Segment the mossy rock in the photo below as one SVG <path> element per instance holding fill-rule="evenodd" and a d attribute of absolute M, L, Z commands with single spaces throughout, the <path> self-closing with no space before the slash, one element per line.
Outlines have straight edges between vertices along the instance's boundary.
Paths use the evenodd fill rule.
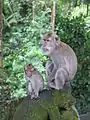
<path fill-rule="evenodd" d="M 40 93 L 40 99 L 36 100 L 32 100 L 28 97 L 24 99 L 17 109 L 14 115 L 13 120 L 78 120 L 73 111 L 71 108 L 71 106 L 75 104 L 75 100 L 70 93 L 62 92 L 63 91 L 51 90 L 45 90 Z"/>

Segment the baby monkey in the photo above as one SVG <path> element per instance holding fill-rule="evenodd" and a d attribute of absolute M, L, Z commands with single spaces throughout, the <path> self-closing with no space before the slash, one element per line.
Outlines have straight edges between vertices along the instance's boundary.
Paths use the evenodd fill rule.
<path fill-rule="evenodd" d="M 27 82 L 27 87 L 28 95 L 30 95 L 32 100 L 33 99 L 35 98 L 35 99 L 39 98 L 39 91 L 42 91 L 44 88 L 44 81 L 41 75 L 35 67 L 34 69 L 34 66 L 32 64 L 28 64 L 24 69 Z"/>

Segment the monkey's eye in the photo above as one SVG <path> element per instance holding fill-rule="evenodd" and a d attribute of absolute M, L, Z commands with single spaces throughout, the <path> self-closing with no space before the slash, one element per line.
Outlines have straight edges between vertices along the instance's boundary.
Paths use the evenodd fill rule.
<path fill-rule="evenodd" d="M 46 41 L 46 39 L 43 39 L 43 41 Z"/>
<path fill-rule="evenodd" d="M 51 40 L 47 39 L 42 39 L 46 42 L 49 42 Z"/>
<path fill-rule="evenodd" d="M 51 40 L 47 39 L 46 41 L 49 42 Z"/>
<path fill-rule="evenodd" d="M 58 41 L 58 39 L 59 38 L 55 37 L 56 41 Z"/>

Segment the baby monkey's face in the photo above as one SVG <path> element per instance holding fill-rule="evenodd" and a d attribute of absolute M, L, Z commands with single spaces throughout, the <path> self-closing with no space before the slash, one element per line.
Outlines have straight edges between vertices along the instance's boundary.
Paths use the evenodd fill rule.
<path fill-rule="evenodd" d="M 28 65 L 24 68 L 26 76 L 29 77 L 31 77 L 32 74 L 35 69 L 30 63 L 29 65 Z"/>

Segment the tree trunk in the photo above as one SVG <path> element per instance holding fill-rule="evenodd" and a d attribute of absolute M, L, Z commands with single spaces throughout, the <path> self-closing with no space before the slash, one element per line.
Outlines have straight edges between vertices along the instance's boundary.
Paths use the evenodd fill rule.
<path fill-rule="evenodd" d="M 53 3 L 51 11 L 52 11 L 51 16 L 51 26 L 52 28 L 51 27 L 52 31 L 53 36 L 54 35 L 55 23 L 55 6 L 56 0 L 53 0 Z"/>
<path fill-rule="evenodd" d="M 4 82 L 4 76 L 5 78 L 4 74 L 5 76 L 4 72 L 3 61 L 3 4 L 4 6 L 3 1 L 5 0 L 0 0 L 0 85 L 1 89 L 0 90 L 1 94 L 0 98 L 1 102 L 0 100 L 1 103 L 0 108 L 1 108 L 0 115 L 0 120 L 3 120 L 1 119 L 6 120 L 7 117 L 7 119 L 11 117 L 11 111 L 10 96 L 10 91 L 8 87 L 9 87 L 7 83 Z M 8 118 L 8 114 L 10 114 L 10 115 Z"/>
<path fill-rule="evenodd" d="M 89 8 L 89 4 L 87 4 L 87 15 L 88 17 Z"/>
<path fill-rule="evenodd" d="M 2 36 L 3 32 L 2 34 L 3 28 L 3 15 L 2 17 L 3 9 L 3 0 L 0 0 L 0 84 L 3 80 L 3 34 Z"/>
<path fill-rule="evenodd" d="M 33 14 L 33 25 L 35 21 L 35 2 L 33 0 L 32 4 L 32 8 Z"/>

